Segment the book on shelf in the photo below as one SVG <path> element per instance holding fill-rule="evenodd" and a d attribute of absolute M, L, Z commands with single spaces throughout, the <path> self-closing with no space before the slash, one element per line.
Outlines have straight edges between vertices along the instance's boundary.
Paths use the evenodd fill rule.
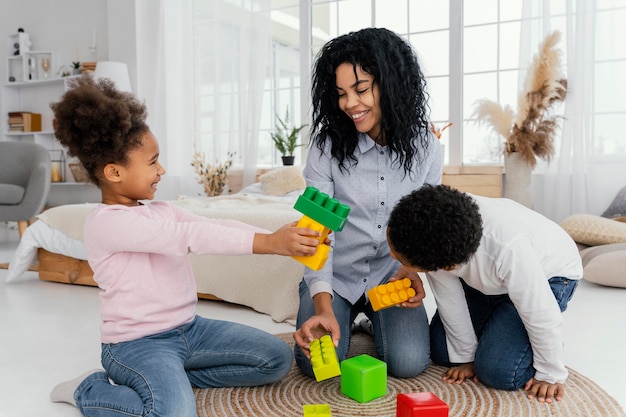
<path fill-rule="evenodd" d="M 9 112 L 8 117 L 9 132 L 37 132 L 42 130 L 41 114 L 29 112 Z"/>

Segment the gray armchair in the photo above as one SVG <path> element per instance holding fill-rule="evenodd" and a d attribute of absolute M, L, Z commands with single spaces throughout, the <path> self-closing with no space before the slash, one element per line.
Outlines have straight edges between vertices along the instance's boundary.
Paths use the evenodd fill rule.
<path fill-rule="evenodd" d="M 42 211 L 47 200 L 50 189 L 51 173 L 51 166 L 49 153 L 43 146 L 30 142 L 18 142 L 0 141 L 0 221 L 18 221 L 20 237 L 30 221 Z"/>

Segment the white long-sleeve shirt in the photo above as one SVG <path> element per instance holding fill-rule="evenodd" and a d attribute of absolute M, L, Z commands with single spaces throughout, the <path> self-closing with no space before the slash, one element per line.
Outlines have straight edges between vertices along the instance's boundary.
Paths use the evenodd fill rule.
<path fill-rule="evenodd" d="M 551 383 L 564 383 L 568 374 L 564 364 L 563 351 L 562 315 L 549 285 L 548 279 L 557 276 L 577 280 L 582 277 L 582 263 L 575 243 L 562 228 L 547 218 L 508 199 L 500 199 L 472 196 L 479 207 L 483 223 L 483 233 L 479 248 L 468 262 L 451 271 L 440 270 L 426 274 L 446 331 L 449 358 L 451 362 L 464 363 L 473 362 L 477 344 L 462 286 L 457 277 L 461 277 L 467 285 L 487 295 L 507 294 L 516 308 L 528 333 L 533 352 L 533 361 L 537 379 Z"/>
<path fill-rule="evenodd" d="M 114 343 L 132 340 L 170 330 L 192 321 L 195 316 L 197 300 L 196 283 L 187 254 L 243 255 L 252 253 L 254 232 L 268 232 L 238 221 L 211 219 L 193 214 L 166 202 L 153 202 L 134 207 L 119 205 L 98 205 L 85 220 L 84 239 L 89 263 L 94 272 L 94 278 L 101 290 L 101 342 Z"/>

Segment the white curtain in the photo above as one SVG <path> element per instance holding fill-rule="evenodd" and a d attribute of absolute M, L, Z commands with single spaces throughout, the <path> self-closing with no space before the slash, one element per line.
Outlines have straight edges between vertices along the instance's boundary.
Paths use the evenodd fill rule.
<path fill-rule="evenodd" d="M 244 169 L 244 185 L 254 182 L 256 173 L 261 107 L 271 42 L 271 26 L 268 0 L 243 1 L 236 4 L 225 0 L 137 0 L 137 41 L 138 91 L 147 104 L 151 129 L 159 141 L 161 154 L 160 159 L 167 171 L 159 186 L 158 199 L 172 199 L 179 195 L 202 195 L 203 191 L 196 179 L 196 175 L 191 163 L 195 149 L 204 152 L 208 163 L 224 162 L 233 151 L 235 166 Z"/>
<path fill-rule="evenodd" d="M 179 195 L 197 195 L 202 193 L 202 188 L 196 181 L 191 163 L 193 155 L 195 103 L 193 99 L 194 95 L 193 49 L 191 25 L 192 17 L 192 0 L 137 0 L 137 49 L 138 93 L 145 101 L 149 112 L 148 122 L 160 145 L 160 161 L 166 169 L 166 174 L 161 180 L 157 197 L 162 200 L 175 198 Z"/>
<path fill-rule="evenodd" d="M 607 207 L 620 188 L 626 185 L 626 166 L 623 148 L 620 156 L 610 157 L 599 155 L 593 141 L 600 136 L 598 112 L 601 95 L 621 85 L 615 81 L 622 78 L 619 61 L 604 63 L 606 73 L 614 76 L 597 76 L 599 48 L 609 49 L 618 47 L 617 38 L 611 45 L 600 42 L 602 31 L 606 32 L 610 28 L 598 26 L 596 0 L 565 0 L 565 12 L 550 10 L 548 1 L 524 0 L 524 12 L 525 22 L 522 26 L 521 41 L 528 57 L 528 47 L 534 47 L 551 31 L 557 29 L 563 33 L 562 43 L 565 59 L 568 93 L 564 107 L 561 134 L 557 141 L 557 151 L 554 159 L 548 164 L 541 164 L 533 178 L 535 209 L 558 223 L 569 215 L 579 213 L 601 214 Z"/>
<path fill-rule="evenodd" d="M 194 12 L 195 100 L 197 104 L 195 146 L 207 154 L 207 159 L 223 161 L 230 153 L 234 153 L 234 167 L 244 167 L 244 185 L 254 182 L 256 174 L 261 112 L 266 79 L 270 72 L 271 37 L 270 0 L 262 0 L 233 2 L 224 0 L 193 0 Z"/>

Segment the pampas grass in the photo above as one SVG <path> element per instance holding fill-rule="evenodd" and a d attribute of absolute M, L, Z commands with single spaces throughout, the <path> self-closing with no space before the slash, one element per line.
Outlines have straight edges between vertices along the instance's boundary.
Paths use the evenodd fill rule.
<path fill-rule="evenodd" d="M 503 106 L 498 103 L 485 99 L 480 100 L 476 103 L 473 117 L 477 119 L 477 123 L 487 124 L 497 133 L 506 139 L 504 149 L 505 153 L 517 152 L 525 162 L 534 168 L 538 158 L 549 161 L 554 154 L 554 137 L 559 126 L 557 116 L 549 113 L 556 103 L 565 101 L 567 89 L 567 81 L 561 73 L 561 51 L 555 47 L 560 40 L 560 32 L 554 31 L 546 37 L 539 47 L 539 51 L 534 57 L 528 71 L 523 90 L 519 97 L 517 115 L 509 105 Z"/>

